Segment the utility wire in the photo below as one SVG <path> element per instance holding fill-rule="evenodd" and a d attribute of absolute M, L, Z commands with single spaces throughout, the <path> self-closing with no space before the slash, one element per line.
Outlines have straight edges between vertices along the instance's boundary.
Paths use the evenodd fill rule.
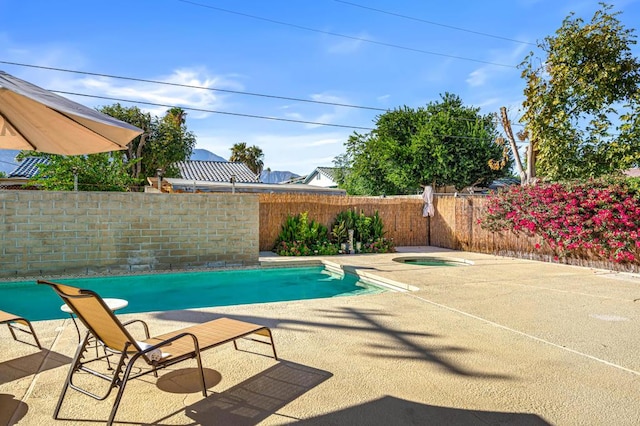
<path fill-rule="evenodd" d="M 237 94 L 289 100 L 312 103 L 379 111 L 388 113 L 388 109 L 329 102 L 304 99 L 239 91 L 211 88 L 200 86 L 131 77 L 113 75 L 109 74 L 74 70 L 0 60 L 2 64 L 47 70 L 102 77 L 164 85 L 174 86 L 201 90 L 222 91 Z M 365 130 L 374 130 L 371 128 L 358 126 L 354 126 L 289 119 L 220 111 L 187 107 L 180 107 L 186 110 L 192 110 L 196 111 L 220 114 L 240 116 L 278 121 L 284 121 L 297 123 L 308 124 Z M 109 100 L 143 104 L 154 106 L 159 106 L 171 108 L 175 105 L 160 104 L 142 101 L 137 101 L 70 92 L 51 90 L 51 92 Z M 456 120 L 475 122 L 475 119 L 460 117 L 451 117 Z M 520 124 L 516 123 L 512 123 L 512 126 L 523 126 Z"/>
<path fill-rule="evenodd" d="M 217 7 L 188 0 L 176 0 L 178 1 L 200 7 L 249 18 L 312 32 L 324 34 L 373 44 L 409 51 L 431 55 L 479 63 L 509 68 L 518 68 L 514 65 L 504 64 L 458 56 L 435 52 L 388 43 L 327 31 L 312 28 L 258 16 Z"/>
<path fill-rule="evenodd" d="M 537 46 L 536 43 L 529 42 L 481 32 L 459 27 L 427 20 L 410 16 L 388 11 L 383 10 L 343 0 L 333 0 L 336 2 L 341 3 L 376 12 L 393 16 L 437 26 L 487 37 L 528 45 Z"/>
<path fill-rule="evenodd" d="M 372 131 L 376 129 L 366 127 L 317 122 L 291 119 L 264 116 L 240 113 L 218 111 L 200 108 L 184 107 L 178 107 L 187 110 L 219 114 L 243 117 L 296 123 L 343 128 Z M 63 91 L 53 90 L 49 90 L 52 92 L 62 94 L 109 100 L 120 102 L 124 102 L 171 108 L 176 107 L 176 105 L 163 104 L 144 101 L 133 100 L 94 95 Z M 439 137 L 443 137 L 455 139 L 465 139 L 484 140 L 473 136 L 450 135 L 434 134 L 431 136 Z"/>
<path fill-rule="evenodd" d="M 337 124 L 299 120 L 274 117 L 231 112 L 213 110 L 201 108 L 179 106 L 180 109 L 202 112 L 218 114 L 252 118 L 305 124 L 334 127 L 364 130 L 373 130 L 372 128 L 366 127 Z M 171 108 L 176 107 L 176 105 L 163 104 L 144 101 L 117 98 L 102 96 L 55 90 L 50 90 L 51 92 L 75 96 L 79 96 L 123 102 Z"/>
<path fill-rule="evenodd" d="M 114 75 L 102 73 L 74 70 L 14 62 L 0 60 L 0 64 L 5 64 L 17 66 L 70 73 L 77 74 L 111 78 L 116 79 L 180 87 L 202 90 L 219 91 L 242 95 L 257 96 L 268 98 L 282 99 L 287 100 L 334 106 L 346 107 L 384 112 L 388 112 L 390 109 L 385 109 L 367 106 L 363 106 L 323 101 L 319 101 L 297 98 L 248 92 L 213 88 L 202 86 L 192 85 L 131 77 Z M 453 117 L 457 120 L 474 122 L 477 120 L 463 117 Z M 512 123 L 512 126 L 523 126 L 520 124 L 516 123 Z"/>
<path fill-rule="evenodd" d="M 197 89 L 222 92 L 236 94 L 294 101 L 352 108 L 386 112 L 387 109 L 373 107 L 339 103 L 333 102 L 312 100 L 274 95 L 248 92 L 223 89 L 169 82 L 131 77 L 127 77 L 107 74 L 84 71 L 80 71 L 51 67 L 5 61 L 0 61 L 0 63 L 4 64 L 41 69 L 94 76 L 126 80 L 140 82 L 166 85 L 171 86 Z"/>

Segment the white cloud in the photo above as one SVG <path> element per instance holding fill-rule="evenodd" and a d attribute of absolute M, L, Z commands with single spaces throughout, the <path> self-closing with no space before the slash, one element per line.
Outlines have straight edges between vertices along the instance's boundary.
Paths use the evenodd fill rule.
<path fill-rule="evenodd" d="M 214 75 L 204 67 L 187 67 L 177 68 L 167 74 L 155 75 L 125 75 L 125 76 L 166 83 L 162 84 L 73 73 L 28 67 L 8 66 L 7 72 L 47 89 L 113 98 L 124 99 L 191 108 L 219 110 L 224 108 L 230 95 L 223 92 L 206 90 L 212 88 L 231 90 L 242 90 L 243 86 L 240 82 L 240 75 Z M 49 44 L 34 46 L 18 46 L 5 35 L 0 34 L 0 50 L 5 52 L 5 60 L 18 63 L 22 63 L 44 67 L 82 71 L 91 69 L 86 56 L 63 44 Z M 82 104 L 92 107 L 118 102 L 109 100 L 62 94 Z M 163 115 L 169 107 L 163 106 L 146 106 L 141 104 L 140 108 L 155 115 Z M 205 112 L 189 111 L 189 119 L 203 119 L 212 115 Z M 197 89 L 183 86 L 198 86 L 204 89 Z"/>
<path fill-rule="evenodd" d="M 330 36 L 332 41 L 327 47 L 327 52 L 331 54 L 338 54 L 342 55 L 347 54 L 352 54 L 356 52 L 361 49 L 366 42 L 362 40 L 371 40 L 371 36 L 364 32 L 351 36 L 354 38 L 340 38 L 340 41 L 333 41 L 335 38 L 334 36 Z"/>
<path fill-rule="evenodd" d="M 487 75 L 489 71 L 488 67 L 482 67 L 484 68 L 477 69 L 471 72 L 466 80 L 467 84 L 472 87 L 478 87 L 484 85 L 487 80 Z"/>
<path fill-rule="evenodd" d="M 471 87 L 481 87 L 493 80 L 502 79 L 506 73 L 518 73 L 518 69 L 503 66 L 487 64 L 476 69 L 469 73 L 466 83 Z M 513 64 L 514 68 L 523 58 L 527 45 L 521 44 L 510 50 L 503 49 L 490 51 L 490 58 L 486 61 L 498 64 Z"/>
<path fill-rule="evenodd" d="M 119 99 L 148 102 L 162 105 L 160 106 L 152 106 L 141 104 L 140 108 L 155 115 L 162 116 L 170 106 L 179 106 L 187 108 L 208 109 L 214 110 L 223 108 L 228 95 L 206 89 L 208 88 L 232 88 L 236 91 L 242 87 L 239 83 L 222 76 L 211 75 L 205 68 L 180 68 L 167 75 L 145 77 L 146 80 L 158 81 L 171 84 L 160 84 L 148 82 L 133 81 L 91 76 L 81 77 L 70 81 L 60 82 L 65 88 L 60 90 L 80 92 Z M 190 119 L 202 119 L 210 116 L 208 112 L 188 111 Z M 200 89 L 184 86 L 192 86 L 203 87 Z"/>
<path fill-rule="evenodd" d="M 494 106 L 502 106 L 501 103 L 501 99 L 499 98 L 493 97 L 495 98 L 487 98 L 482 101 L 482 102 L 478 103 L 474 103 L 474 107 L 484 108 L 488 108 Z"/>

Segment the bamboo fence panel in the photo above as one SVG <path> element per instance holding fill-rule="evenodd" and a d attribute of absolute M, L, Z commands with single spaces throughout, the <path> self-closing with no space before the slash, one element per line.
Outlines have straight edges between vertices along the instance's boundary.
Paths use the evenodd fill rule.
<path fill-rule="evenodd" d="M 436 212 L 431 222 L 431 245 L 458 250 L 488 253 L 542 253 L 534 247 L 537 243 L 543 246 L 540 237 L 531 237 L 521 234 L 515 234 L 510 232 L 496 233 L 483 229 L 478 222 L 484 215 L 486 207 L 486 196 L 456 196 L 445 194 L 439 194 L 433 199 Z"/>
<path fill-rule="evenodd" d="M 456 202 L 455 198 L 447 196 L 440 196 L 436 195 L 434 198 L 434 208 L 435 212 L 434 216 L 430 218 L 430 234 L 429 243 L 433 246 L 452 249 L 458 249 L 460 248 L 457 242 L 456 229 Z"/>
<path fill-rule="evenodd" d="M 423 204 L 422 198 L 409 196 L 405 197 L 365 197 L 301 194 L 278 194 L 264 193 L 260 195 L 260 250 L 265 251 L 272 249 L 283 224 L 287 216 L 307 212 L 309 218 L 321 223 L 330 229 L 333 224 L 338 213 L 351 209 L 369 216 L 378 211 L 384 225 L 387 238 L 392 238 L 396 246 L 422 246 L 427 245 L 428 231 L 428 220 L 422 216 Z"/>

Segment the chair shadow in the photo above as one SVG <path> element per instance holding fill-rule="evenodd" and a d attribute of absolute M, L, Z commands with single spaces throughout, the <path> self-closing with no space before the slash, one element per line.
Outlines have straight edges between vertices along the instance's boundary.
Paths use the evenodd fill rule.
<path fill-rule="evenodd" d="M 552 425 L 536 414 L 473 410 L 424 404 L 389 396 L 385 396 L 379 399 L 326 414 L 292 423 L 297 425 L 306 426 L 347 425 L 353 426 L 398 425 L 496 425 L 531 426 L 550 426 Z"/>
<path fill-rule="evenodd" d="M 72 359 L 60 353 L 47 350 L 42 350 L 39 352 L 9 360 L 0 363 L 0 384 L 11 382 L 40 372 L 56 368 L 71 363 Z"/>
<path fill-rule="evenodd" d="M 4 425 L 11 426 L 18 423 L 28 412 L 28 405 L 20 400 L 15 400 L 14 395 L 8 394 L 0 393 L 0 425 Z"/>
<path fill-rule="evenodd" d="M 281 360 L 278 364 L 223 392 L 206 398 L 186 408 L 185 415 L 200 425 L 223 425 L 246 426 L 255 425 L 270 416 L 286 405 L 333 376 L 331 373 L 299 364 Z"/>
<path fill-rule="evenodd" d="M 156 386 L 162 391 L 169 393 L 182 394 L 186 394 L 197 393 L 201 391 L 202 387 L 200 380 L 199 368 L 183 368 L 171 371 L 160 376 L 156 382 Z M 218 371 L 208 368 L 203 368 L 206 389 L 209 389 L 217 385 L 221 381 L 222 377 Z"/>

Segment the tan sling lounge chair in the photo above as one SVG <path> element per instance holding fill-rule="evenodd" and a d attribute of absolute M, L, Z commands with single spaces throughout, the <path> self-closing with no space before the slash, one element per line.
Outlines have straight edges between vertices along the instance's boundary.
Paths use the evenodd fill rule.
<path fill-rule="evenodd" d="M 195 358 L 199 370 L 203 396 L 207 397 L 207 393 L 200 353 L 205 350 L 231 341 L 238 350 L 236 339 L 245 338 L 270 345 L 276 360 L 277 356 L 271 332 L 268 327 L 227 318 L 221 318 L 151 338 L 146 323 L 137 319 L 122 324 L 98 294 L 92 291 L 61 284 L 39 280 L 38 284 L 50 285 L 88 329 L 84 338 L 78 347 L 56 407 L 53 418 L 57 419 L 66 393 L 69 387 L 98 400 L 106 399 L 114 387 L 118 390 L 107 424 L 112 425 L 128 380 L 152 373 L 157 377 L 157 370 L 170 366 L 185 360 Z M 80 371 L 86 372 L 110 382 L 105 394 L 101 396 L 95 394 L 74 384 L 74 374 Z M 96 369 L 95 365 L 104 367 L 105 363 L 99 361 L 105 357 L 119 355 L 119 360 L 115 369 L 110 372 Z M 105 355 L 85 360 L 92 351 L 88 350 L 88 346 L 96 343 L 94 338 L 104 345 Z M 135 323 L 141 324 L 145 334 L 144 340 L 136 341 L 126 327 Z M 138 369 L 140 361 L 133 370 L 134 363 L 141 360 L 147 364 L 147 368 Z"/>
<path fill-rule="evenodd" d="M 17 331 L 32 335 L 36 345 L 40 349 L 42 349 L 41 345 L 31 324 L 28 320 L 22 317 L 0 310 L 0 324 L 6 323 L 12 336 L 14 340 L 29 344 L 28 342 L 18 339 L 15 333 Z M 24 326 L 28 327 L 28 331 L 26 328 L 17 326 L 16 323 L 21 324 Z"/>

